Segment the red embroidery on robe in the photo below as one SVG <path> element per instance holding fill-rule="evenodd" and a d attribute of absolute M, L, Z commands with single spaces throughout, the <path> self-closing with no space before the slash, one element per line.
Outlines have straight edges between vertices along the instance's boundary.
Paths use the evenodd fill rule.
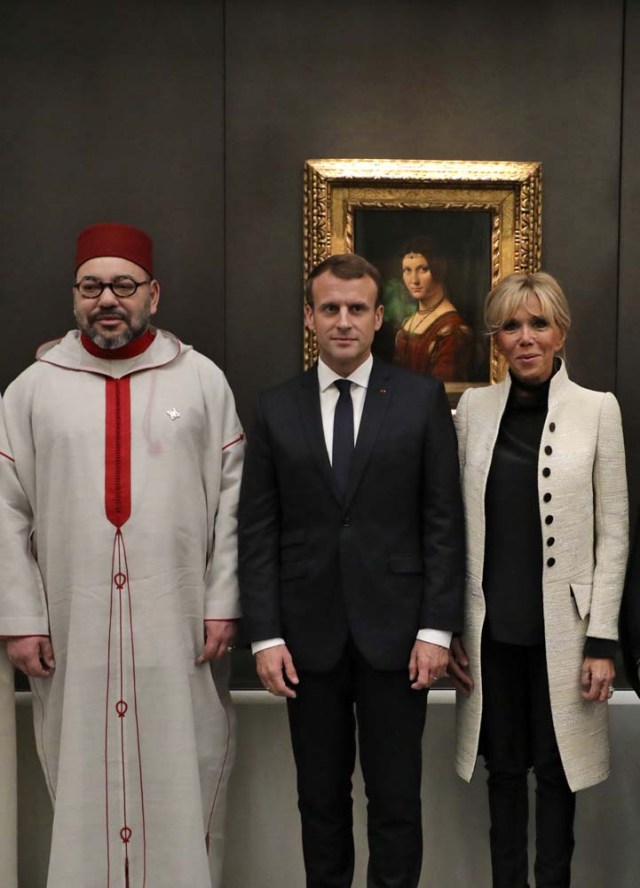
<path fill-rule="evenodd" d="M 109 746 L 110 723 L 115 719 L 118 723 L 119 770 L 121 777 L 122 807 L 119 834 L 124 853 L 125 883 L 128 887 L 133 876 L 130 865 L 129 846 L 140 841 L 142 845 L 142 862 L 141 885 L 146 887 L 146 833 L 136 672 L 132 596 L 125 543 L 122 528 L 131 515 L 131 434 L 130 379 L 126 377 L 121 379 L 106 378 L 105 457 L 105 509 L 107 518 L 116 527 L 111 564 L 111 587 L 107 662 L 105 737 L 105 792 L 107 859 L 107 886 L 111 885 L 110 811 L 109 794 L 110 760 L 115 759 L 115 750 Z M 136 755 L 140 797 L 140 830 L 133 829 L 129 822 L 127 775 L 127 761 L 135 760 Z"/>
<path fill-rule="evenodd" d="M 241 433 L 237 438 L 230 442 L 222 446 L 222 451 L 226 450 L 227 449 L 237 443 L 238 443 L 244 439 L 245 437 L 244 433 Z"/>
<path fill-rule="evenodd" d="M 121 379 L 106 379 L 106 430 L 105 453 L 105 508 L 108 519 L 115 527 L 121 528 L 131 515 L 131 452 L 130 383 L 129 376 Z"/>
<path fill-rule="evenodd" d="M 147 331 L 120 348 L 112 349 L 105 349 L 95 344 L 86 334 L 82 333 L 80 338 L 83 346 L 88 352 L 94 356 L 108 360 L 129 358 L 136 357 L 148 349 L 155 337 L 155 333 L 148 329 Z"/>

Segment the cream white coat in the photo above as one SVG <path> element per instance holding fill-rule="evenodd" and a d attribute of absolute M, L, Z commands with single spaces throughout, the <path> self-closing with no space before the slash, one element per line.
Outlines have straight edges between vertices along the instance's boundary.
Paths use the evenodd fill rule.
<path fill-rule="evenodd" d="M 585 701 L 581 698 L 580 673 L 586 636 L 617 640 L 617 622 L 626 564 L 628 541 L 628 510 L 623 437 L 619 407 L 613 394 L 590 391 L 569 381 L 564 363 L 551 380 L 548 409 L 539 450 L 538 492 L 543 542 L 543 600 L 546 648 L 553 722 L 565 772 L 571 789 L 575 791 L 605 780 L 609 773 L 608 706 Z M 485 539 L 485 490 L 495 443 L 511 385 L 510 377 L 498 385 L 467 390 L 460 401 L 456 416 L 467 531 L 467 564 L 464 644 L 476 688 L 468 698 L 458 693 L 456 766 L 459 775 L 469 782 L 473 774 L 478 751 L 482 709 L 482 691 L 480 653 L 485 604 L 482 586 Z M 551 502 L 543 502 L 544 493 L 551 493 Z M 554 517 L 551 526 L 544 523 L 548 515 Z"/>

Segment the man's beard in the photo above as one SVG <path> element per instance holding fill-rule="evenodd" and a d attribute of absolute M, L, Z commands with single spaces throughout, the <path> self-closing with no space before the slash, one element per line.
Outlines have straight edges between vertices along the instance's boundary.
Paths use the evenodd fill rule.
<path fill-rule="evenodd" d="M 138 318 L 135 322 L 131 322 L 127 314 L 121 310 L 103 311 L 99 312 L 93 317 L 86 319 L 82 319 L 75 315 L 78 328 L 83 333 L 100 348 L 110 350 L 121 348 L 146 331 L 151 317 L 149 301 L 144 305 Z M 108 337 L 98 332 L 94 325 L 95 322 L 106 317 L 118 317 L 127 324 L 126 330 L 116 336 Z"/>

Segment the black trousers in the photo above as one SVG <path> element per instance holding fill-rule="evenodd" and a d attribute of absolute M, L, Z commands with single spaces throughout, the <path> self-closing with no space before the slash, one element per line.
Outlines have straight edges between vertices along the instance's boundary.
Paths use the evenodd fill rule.
<path fill-rule="evenodd" d="M 558 750 L 552 719 L 544 645 L 526 646 L 506 644 L 494 641 L 484 634 L 482 646 L 482 672 L 483 706 L 481 745 L 487 768 L 491 826 L 490 841 L 494 888 L 526 888 L 528 872 L 528 797 L 527 772 L 532 765 L 536 778 L 536 858 L 534 870 L 537 888 L 565 888 L 570 885 L 570 866 L 574 844 L 573 829 L 575 798 L 568 785 Z"/>
<path fill-rule="evenodd" d="M 307 888 L 350 888 L 354 869 L 354 850 L 352 830 L 352 776 L 355 764 L 357 724 L 360 759 L 367 797 L 369 856 L 367 888 L 416 888 L 419 882 L 422 854 L 421 802 L 420 798 L 422 737 L 426 714 L 427 691 L 411 691 L 407 670 L 389 672 L 373 669 L 350 641 L 334 669 L 325 673 L 299 672 L 300 684 L 296 687 L 297 699 L 287 701 L 297 779 Z"/>

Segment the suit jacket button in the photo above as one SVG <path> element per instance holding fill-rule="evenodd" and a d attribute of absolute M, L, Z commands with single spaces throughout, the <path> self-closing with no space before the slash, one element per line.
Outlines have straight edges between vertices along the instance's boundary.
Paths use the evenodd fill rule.
<path fill-rule="evenodd" d="M 547 566 L 549 567 L 553 567 L 555 563 L 555 558 L 552 557 L 547 560 Z"/>
<path fill-rule="evenodd" d="M 351 524 L 351 518 L 349 515 L 345 515 L 342 519 L 342 525 L 346 527 L 350 526 Z"/>
<path fill-rule="evenodd" d="M 549 537 L 546 542 L 547 546 L 551 547 L 552 546 L 553 546 L 555 542 L 555 538 L 553 537 Z"/>
<path fill-rule="evenodd" d="M 551 474 L 551 470 L 547 467 L 545 467 L 542 471 L 542 475 L 546 478 L 548 478 Z"/>
<path fill-rule="evenodd" d="M 552 515 L 547 515 L 545 518 L 545 523 L 546 525 L 550 525 L 552 524 L 554 519 Z"/>

